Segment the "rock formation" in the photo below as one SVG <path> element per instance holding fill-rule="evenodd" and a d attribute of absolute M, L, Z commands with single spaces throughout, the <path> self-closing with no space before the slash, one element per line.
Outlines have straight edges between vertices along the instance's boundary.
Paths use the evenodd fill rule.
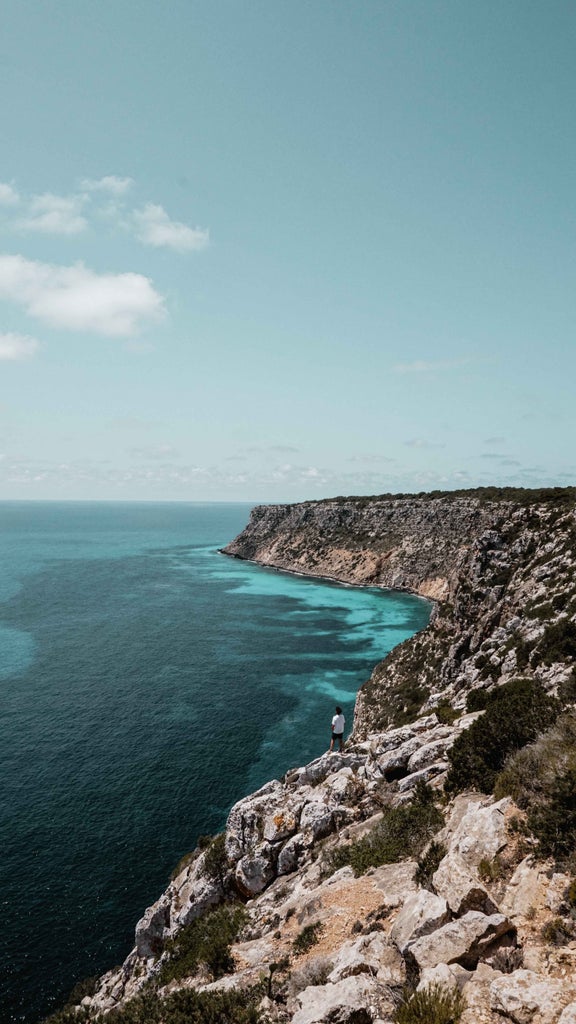
<path fill-rule="evenodd" d="M 538 855 L 538 843 L 524 825 L 526 815 L 510 797 L 448 789 L 441 801 L 454 746 L 485 715 L 486 695 L 520 676 L 534 684 L 554 708 L 570 715 L 576 696 L 576 518 L 572 491 L 539 495 L 470 493 L 457 495 L 338 500 L 255 508 L 245 531 L 225 549 L 226 553 L 278 568 L 360 584 L 408 589 L 437 601 L 429 627 L 388 655 L 358 694 L 353 735 L 344 754 L 328 754 L 241 799 L 230 812 L 224 836 L 196 854 L 137 925 L 135 947 L 123 966 L 105 975 L 82 1007 L 89 1018 L 122 1006 L 144 990 L 163 998 L 178 990 L 227 991 L 257 987 L 261 1014 L 270 1021 L 392 1024 L 405 991 L 462 992 L 461 1023 L 569 1024 L 576 1021 L 576 929 L 572 922 L 576 891 L 568 864 L 561 868 Z M 231 971 L 212 981 L 203 965 L 168 981 L 164 968 L 183 929 L 233 896 L 243 902 L 248 917 L 231 946 Z M 411 808 L 423 829 L 419 845 L 408 831 L 405 850 L 363 870 L 348 853 L 366 848 L 377 834 L 384 843 Z"/>

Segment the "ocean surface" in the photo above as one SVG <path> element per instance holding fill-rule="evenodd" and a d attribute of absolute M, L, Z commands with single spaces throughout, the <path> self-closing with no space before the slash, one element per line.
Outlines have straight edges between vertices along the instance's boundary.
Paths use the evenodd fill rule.
<path fill-rule="evenodd" d="M 430 604 L 413 596 L 312 581 L 226 558 L 217 551 L 248 522 L 248 505 L 99 503 L 0 503 L 0 1021 L 36 1022 L 61 1005 L 76 982 L 120 963 L 133 945 L 134 925 L 146 907 L 158 897 L 180 857 L 195 847 L 197 836 L 222 830 L 230 805 L 268 780 L 320 755 L 327 748 L 334 703 L 341 704 L 351 727 L 355 693 L 382 655 L 428 623 Z"/>

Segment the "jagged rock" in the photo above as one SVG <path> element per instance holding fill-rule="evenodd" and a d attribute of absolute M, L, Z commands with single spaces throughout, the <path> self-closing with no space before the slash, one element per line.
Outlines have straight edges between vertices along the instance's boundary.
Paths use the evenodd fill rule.
<path fill-rule="evenodd" d="M 344 943 L 340 948 L 334 962 L 334 966 L 328 977 L 329 983 L 335 983 L 349 977 L 361 974 L 377 975 L 386 945 L 385 940 L 377 933 L 373 935 L 362 936 L 357 940 Z"/>
<path fill-rule="evenodd" d="M 405 793 L 412 789 L 420 782 L 426 783 L 445 772 L 448 767 L 447 762 L 443 761 L 428 766 L 401 779 L 398 784 L 398 792 Z"/>
<path fill-rule="evenodd" d="M 300 818 L 300 827 L 303 833 L 309 832 L 315 841 L 328 835 L 332 830 L 334 822 L 334 812 L 321 799 L 317 799 L 306 804 L 302 810 Z"/>
<path fill-rule="evenodd" d="M 443 759 L 447 749 L 452 745 L 454 738 L 453 735 L 449 738 L 437 739 L 424 744 L 414 753 L 410 757 L 407 765 L 409 773 L 413 773 L 438 762 Z"/>
<path fill-rule="evenodd" d="M 525 969 L 522 969 L 493 981 L 490 987 L 490 1004 L 492 1009 L 511 1020 L 516 1024 L 530 1024 L 537 1016 L 538 1024 L 553 1024 L 561 1012 L 574 998 L 575 992 L 572 986 L 568 986 L 562 981 L 549 977 L 543 977 Z"/>
<path fill-rule="evenodd" d="M 437 929 L 449 921 L 450 913 L 446 900 L 424 889 L 408 896 L 393 925 L 390 934 L 392 940 L 402 953 L 411 942 Z"/>
<path fill-rule="evenodd" d="M 282 784 L 275 780 L 267 784 L 255 793 L 237 802 L 232 808 L 229 814 L 226 827 L 226 854 L 232 862 L 239 860 L 252 847 L 262 841 L 263 835 L 264 818 L 270 811 L 271 805 L 278 804 L 280 807 L 284 792 Z"/>
<path fill-rule="evenodd" d="M 477 867 L 482 859 L 491 860 L 504 848 L 508 840 L 506 822 L 506 815 L 512 804 L 511 798 L 507 797 L 495 803 L 490 803 L 482 807 L 475 806 L 466 812 L 456 829 L 450 842 L 450 848 L 459 854 L 463 861 L 470 866 Z"/>
<path fill-rule="evenodd" d="M 170 897 L 169 892 L 164 894 L 151 907 L 147 908 L 143 916 L 137 923 L 136 928 L 135 939 L 138 956 L 144 958 L 156 957 L 162 952 L 164 940 L 170 928 Z"/>
<path fill-rule="evenodd" d="M 236 885 L 245 896 L 251 897 L 261 892 L 275 875 L 270 845 L 262 842 L 254 851 L 241 858 L 236 865 L 235 876 Z"/>
<path fill-rule="evenodd" d="M 485 915 L 475 911 L 471 911 L 459 919 L 444 926 L 431 934 L 421 938 L 412 943 L 405 953 L 406 958 L 415 963 L 419 971 L 436 966 L 440 963 L 450 964 L 457 962 L 468 969 L 473 969 L 481 958 L 494 949 L 499 940 L 508 935 L 515 937 L 516 930 L 510 921 L 501 914 Z"/>
<path fill-rule="evenodd" d="M 569 910 L 565 895 L 571 880 L 569 875 L 562 873 L 554 873 L 550 880 L 546 896 L 546 905 L 555 915 Z"/>
<path fill-rule="evenodd" d="M 298 824 L 296 815 L 290 810 L 286 811 L 278 810 L 274 813 L 270 814 L 265 818 L 263 830 L 263 838 L 269 842 L 277 842 L 287 838 L 292 835 L 297 831 Z"/>
<path fill-rule="evenodd" d="M 450 909 L 457 917 L 473 910 L 486 914 L 492 914 L 498 912 L 498 908 L 477 876 L 471 873 L 461 856 L 451 848 L 441 862 L 432 880 L 436 892 L 446 900 Z"/>
<path fill-rule="evenodd" d="M 296 997 L 297 1009 L 292 1018 L 292 1024 L 349 1024 L 372 1024 L 376 1016 L 382 1016 L 393 1009 L 393 1005 L 388 988 L 372 977 L 365 974 L 346 978 L 334 984 L 330 984 L 308 987 Z"/>
<path fill-rule="evenodd" d="M 398 863 L 384 865 L 373 870 L 371 876 L 375 884 L 382 892 L 386 905 L 391 908 L 400 906 L 411 892 L 415 892 L 417 888 L 414 878 L 418 865 L 413 861 L 405 861 Z"/>
<path fill-rule="evenodd" d="M 450 989 L 457 988 L 462 989 L 473 975 L 473 972 L 465 969 L 458 964 L 446 965 L 448 964 L 438 964 L 436 967 L 424 969 L 421 974 L 419 982 L 417 986 L 417 990 L 421 991 L 435 984 L 443 986 Z"/>
<path fill-rule="evenodd" d="M 501 911 L 512 919 L 530 917 L 545 906 L 546 892 L 549 882 L 545 866 L 541 864 L 537 864 L 532 856 L 527 856 L 517 867 L 507 885 L 506 891 L 500 904 Z"/>
<path fill-rule="evenodd" d="M 278 855 L 277 868 L 278 875 L 283 875 L 288 874 L 296 870 L 304 849 L 305 841 L 302 834 L 298 833 L 290 838 L 283 846 Z"/>

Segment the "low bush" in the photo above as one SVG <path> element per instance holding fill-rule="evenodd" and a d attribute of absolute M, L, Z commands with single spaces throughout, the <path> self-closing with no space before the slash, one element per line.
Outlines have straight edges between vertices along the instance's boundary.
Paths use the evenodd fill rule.
<path fill-rule="evenodd" d="M 156 994 L 147 994 L 132 1000 L 120 1009 L 111 1011 L 105 1016 L 99 1016 L 94 1024 L 265 1024 L 265 1019 L 258 1007 L 262 994 L 260 987 L 255 987 L 244 991 L 236 990 L 213 992 L 197 992 L 193 990 L 182 990 L 174 993 L 164 999 L 160 999 Z"/>
<path fill-rule="evenodd" d="M 320 937 L 324 930 L 324 924 L 321 922 L 315 922 L 304 927 L 295 939 L 292 945 L 293 950 L 295 954 L 300 955 L 308 951 L 320 941 Z"/>
<path fill-rule="evenodd" d="M 395 1024 L 457 1024 L 466 1008 L 465 999 L 457 988 L 451 988 L 438 983 L 433 983 L 420 991 L 416 991 L 411 994 L 406 993 L 396 1011 L 394 1018 Z"/>
<path fill-rule="evenodd" d="M 564 861 L 576 852 L 576 767 L 570 767 L 564 774 L 556 778 L 550 787 L 545 801 L 528 811 L 528 825 L 538 842 L 539 853 L 544 857 L 551 856 L 560 861 Z"/>
<path fill-rule="evenodd" d="M 415 880 L 417 884 L 425 888 L 430 888 L 432 884 L 432 879 L 447 851 L 446 846 L 442 843 L 432 840 L 428 847 L 418 860 L 418 866 L 415 875 Z"/>
<path fill-rule="evenodd" d="M 163 985 L 172 980 L 193 975 L 203 965 L 207 967 L 214 980 L 234 970 L 234 963 L 229 949 L 248 919 L 248 915 L 243 907 L 236 905 L 224 905 L 210 911 L 186 925 L 166 945 L 167 958 L 162 964 L 158 977 L 159 984 Z"/>
<path fill-rule="evenodd" d="M 214 881 L 218 882 L 224 893 L 226 876 L 228 869 L 228 860 L 225 849 L 225 833 L 220 833 L 212 839 L 206 848 L 204 855 L 203 869 L 206 875 Z"/>
<path fill-rule="evenodd" d="M 328 957 L 316 957 L 291 973 L 288 985 L 288 994 L 293 999 L 298 993 L 311 986 L 317 986 L 326 984 L 330 973 L 333 968 L 333 963 Z"/>
<path fill-rule="evenodd" d="M 549 625 L 544 632 L 536 647 L 532 660 L 533 665 L 543 664 L 547 665 L 576 659 L 576 623 L 567 617 L 563 617 L 556 622 Z"/>
<path fill-rule="evenodd" d="M 544 925 L 541 930 L 541 936 L 544 941 L 555 946 L 561 946 L 566 944 L 572 940 L 574 936 L 574 931 L 569 922 L 558 916 Z"/>
<path fill-rule="evenodd" d="M 450 725 L 461 716 L 461 712 L 452 707 L 452 705 L 448 702 L 443 702 L 432 709 L 436 715 L 440 723 Z"/>
<path fill-rule="evenodd" d="M 560 710 L 560 703 L 546 694 L 541 685 L 533 680 L 520 678 L 496 688 L 488 693 L 485 714 L 458 737 L 448 753 L 451 765 L 446 782 L 446 792 L 453 793 L 468 789 L 476 789 L 486 793 L 492 793 L 498 772 L 503 768 L 506 757 L 531 742 L 544 729 L 552 724 Z"/>
<path fill-rule="evenodd" d="M 484 858 L 481 859 L 478 865 L 478 872 L 481 880 L 485 883 L 493 882 L 499 880 L 503 874 L 503 867 L 500 860 L 497 856 L 492 859 Z"/>
<path fill-rule="evenodd" d="M 332 851 L 329 861 L 329 869 L 332 871 L 349 864 L 357 876 L 365 873 L 369 868 L 399 861 L 410 857 L 417 858 L 431 838 L 437 833 L 444 823 L 443 816 L 434 803 L 434 797 L 429 787 L 419 785 L 412 803 L 385 809 L 382 818 L 367 835 L 356 841 Z"/>

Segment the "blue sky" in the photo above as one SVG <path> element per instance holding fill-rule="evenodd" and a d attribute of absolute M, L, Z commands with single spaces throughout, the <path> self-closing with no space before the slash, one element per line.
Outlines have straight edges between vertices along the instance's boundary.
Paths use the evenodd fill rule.
<path fill-rule="evenodd" d="M 0 48 L 2 86 L 0 190 L 0 498 L 284 501 L 325 496 L 497 484 L 575 484 L 576 252 L 576 8 L 571 0 L 353 0 L 137 0 L 5 0 Z"/>

